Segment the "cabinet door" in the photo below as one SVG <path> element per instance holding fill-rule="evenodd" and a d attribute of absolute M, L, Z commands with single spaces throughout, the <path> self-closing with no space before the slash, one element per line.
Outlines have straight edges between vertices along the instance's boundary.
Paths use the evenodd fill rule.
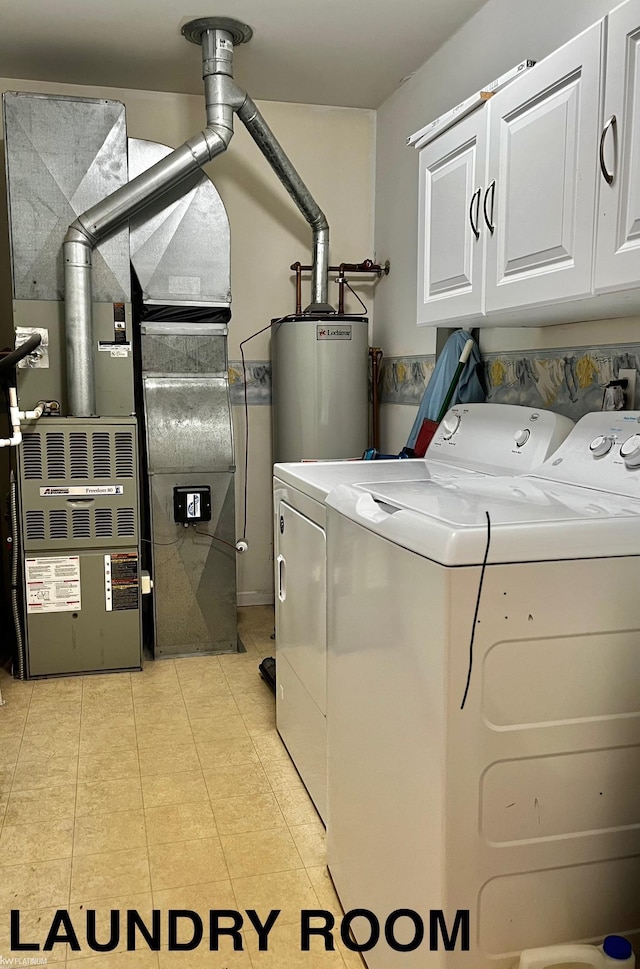
<path fill-rule="evenodd" d="M 480 224 L 480 204 L 483 192 L 486 148 L 486 110 L 481 108 L 420 151 L 417 324 L 432 324 L 453 319 L 481 316 L 482 311 L 483 285 L 483 234 Z"/>
<path fill-rule="evenodd" d="M 592 290 L 597 140 L 599 135 L 600 70 L 603 26 L 602 20 L 545 59 L 512 84 L 494 96 L 489 103 L 488 187 L 484 198 L 487 228 L 495 227 L 486 249 L 485 313 L 588 296 Z"/>
<path fill-rule="evenodd" d="M 603 126 L 600 137 L 599 168 L 599 202 L 596 268 L 596 288 L 600 292 L 640 285 L 640 0 L 629 0 L 609 14 Z"/>

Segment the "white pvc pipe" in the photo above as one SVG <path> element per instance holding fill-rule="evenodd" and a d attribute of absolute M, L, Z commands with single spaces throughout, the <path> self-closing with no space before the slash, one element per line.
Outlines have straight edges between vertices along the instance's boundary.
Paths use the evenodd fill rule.
<path fill-rule="evenodd" d="M 22 441 L 22 436 L 20 428 L 20 413 L 18 409 L 18 401 L 16 388 L 11 387 L 8 392 L 9 398 L 9 417 L 11 426 L 14 434 L 11 438 L 0 440 L 0 447 L 17 447 Z"/>

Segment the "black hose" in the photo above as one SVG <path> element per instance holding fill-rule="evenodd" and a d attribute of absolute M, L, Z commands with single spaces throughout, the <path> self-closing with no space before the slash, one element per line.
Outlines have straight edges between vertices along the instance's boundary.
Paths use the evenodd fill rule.
<path fill-rule="evenodd" d="M 33 334 L 22 344 L 17 348 L 9 353 L 4 357 L 0 359 L 0 373 L 15 367 L 19 362 L 35 350 L 41 344 L 42 338 L 40 334 Z"/>
<path fill-rule="evenodd" d="M 19 550 L 19 536 L 17 502 L 17 486 L 15 474 L 11 471 L 10 492 L 10 513 L 12 544 L 11 567 L 11 603 L 16 639 L 16 653 L 14 667 L 14 677 L 23 681 L 26 677 L 26 660 L 24 642 L 22 631 L 18 594 Z"/>

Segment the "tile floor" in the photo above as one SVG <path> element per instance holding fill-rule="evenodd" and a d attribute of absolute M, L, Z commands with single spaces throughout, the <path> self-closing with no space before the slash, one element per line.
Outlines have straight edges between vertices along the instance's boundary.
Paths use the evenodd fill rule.
<path fill-rule="evenodd" d="M 275 700 L 256 670 L 261 656 L 273 654 L 273 611 L 269 606 L 240 609 L 240 628 L 246 654 L 148 662 L 141 673 L 66 678 L 26 683 L 13 681 L 3 670 L 0 685 L 6 704 L 0 708 L 0 958 L 16 958 L 15 965 L 37 964 L 102 969 L 363 969 L 360 957 L 341 946 L 334 952 L 299 951 L 300 909 L 317 908 L 342 913 L 326 869 L 324 829 L 275 728 Z M 108 938 L 110 909 L 136 909 L 150 923 L 150 910 L 187 909 L 204 914 L 205 940 L 195 952 L 150 952 L 146 946 L 127 953 L 124 939 L 116 952 L 99 955 L 86 947 L 86 909 L 97 910 L 97 940 Z M 269 952 L 259 952 L 254 928 L 243 928 L 243 952 L 235 952 L 228 943 L 215 953 L 208 950 L 208 910 L 252 908 L 265 918 L 271 908 L 283 910 L 269 937 Z M 51 953 L 9 951 L 9 909 L 20 909 L 23 940 L 43 944 L 56 908 L 69 910 L 83 949 L 77 953 L 58 943 Z M 162 945 L 167 946 L 165 916 Z"/>

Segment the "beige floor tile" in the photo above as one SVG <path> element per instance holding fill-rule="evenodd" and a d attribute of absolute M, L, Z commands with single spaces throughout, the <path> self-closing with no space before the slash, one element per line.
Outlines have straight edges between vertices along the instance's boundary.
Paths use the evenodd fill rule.
<path fill-rule="evenodd" d="M 0 771 L 0 798 L 6 799 L 8 797 L 11 790 L 13 781 L 15 774 L 15 769 L 4 769 Z"/>
<path fill-rule="evenodd" d="M 138 698 L 134 697 L 134 711 L 137 726 L 153 725 L 165 722 L 187 721 L 187 713 L 182 697 L 175 694 L 162 699 L 143 697 Z"/>
<path fill-rule="evenodd" d="M 209 797 L 217 800 L 230 797 L 264 793 L 270 793 L 270 785 L 263 768 L 258 764 L 239 764 L 204 771 L 204 775 Z"/>
<path fill-rule="evenodd" d="M 209 940 L 209 911 L 218 909 L 235 911 L 236 907 L 235 899 L 230 880 L 226 879 L 217 882 L 153 892 L 154 907 L 163 913 L 163 921 L 166 925 L 166 911 L 171 910 L 193 911 L 199 916 L 202 924 L 203 939 Z M 187 919 L 182 924 L 178 922 L 178 941 L 183 942 L 193 938 L 194 923 Z M 204 949 L 209 947 L 204 943 L 198 950 L 198 959 L 202 954 Z"/>
<path fill-rule="evenodd" d="M 218 742 L 198 744 L 197 748 L 200 764 L 205 769 L 251 763 L 259 764 L 259 758 L 253 743 L 249 735 L 244 737 L 228 738 L 223 741 Z"/>
<path fill-rule="evenodd" d="M 266 689 L 270 692 L 268 687 L 262 678 L 258 669 L 259 663 L 259 658 L 255 657 L 252 663 L 237 669 L 229 668 L 226 671 L 226 678 L 232 693 L 263 696 Z"/>
<path fill-rule="evenodd" d="M 89 958 L 83 958 L 76 962 L 80 969 L 158 969 L 158 954 L 145 947 L 137 951 L 127 952 L 117 952 L 106 954 L 95 955 Z M 67 964 L 77 964 L 71 962 Z"/>
<path fill-rule="evenodd" d="M 213 671 L 197 675 L 181 676 L 179 682 L 183 698 L 196 699 L 200 697 L 209 697 L 230 696 L 229 686 L 223 670 L 219 668 Z"/>
<path fill-rule="evenodd" d="M 165 889 L 178 888 L 228 879 L 228 873 L 219 839 L 217 837 L 207 839 L 153 846 L 148 848 L 153 891 L 157 892 Z"/>
<path fill-rule="evenodd" d="M 343 914 L 342 908 L 327 867 L 323 866 L 309 867 L 306 870 L 318 899 L 320 903 L 320 908 L 330 911 L 337 918 L 341 918 Z"/>
<path fill-rule="evenodd" d="M 300 923 L 300 913 L 302 909 L 317 909 L 320 905 L 307 873 L 300 869 L 234 879 L 232 883 L 238 910 L 255 909 L 263 919 L 271 909 L 280 909 L 278 923 Z"/>
<path fill-rule="evenodd" d="M 87 944 L 86 935 L 87 910 L 95 911 L 96 929 L 96 939 L 104 945 L 112 939 L 111 926 L 111 910 L 120 912 L 119 924 L 120 938 L 114 952 L 126 951 L 127 945 L 127 910 L 136 911 L 150 931 L 152 930 L 152 920 L 153 902 L 151 892 L 128 896 L 119 896 L 103 899 L 85 899 L 70 906 L 70 916 L 77 933 L 81 947 L 80 951 L 73 951 L 70 947 L 67 955 L 68 965 L 97 955 Z M 137 929 L 135 939 L 137 948 L 146 948 L 146 942 Z M 82 927 L 82 937 L 80 932 Z"/>
<path fill-rule="evenodd" d="M 43 955 L 41 952 L 25 952 L 25 950 L 11 950 L 10 924 L 9 916 L 0 918 L 0 952 L 4 960 L 15 959 L 14 966 L 26 965 L 25 957 L 46 958 L 48 965 L 59 965 L 65 963 L 67 955 L 67 946 L 63 943 L 55 944 L 52 950 Z M 20 910 L 18 942 L 25 943 L 35 943 L 42 946 L 45 942 L 57 910 L 55 907 L 46 909 Z M 5 966 L 10 964 L 5 961 Z"/>
<path fill-rule="evenodd" d="M 80 734 L 81 752 L 87 754 L 119 749 L 134 749 L 138 746 L 134 718 L 132 713 L 128 714 L 113 714 L 104 719 L 87 719 L 83 716 Z"/>
<path fill-rule="evenodd" d="M 0 867 L 30 863 L 35 863 L 71 857 L 73 841 L 73 819 L 10 825 L 4 824 L 0 838 Z"/>
<path fill-rule="evenodd" d="M 256 750 L 261 760 L 265 761 L 291 763 L 291 759 L 285 746 L 277 730 L 273 729 L 268 733 L 264 734 L 259 737 L 254 738 L 253 742 Z"/>
<path fill-rule="evenodd" d="M 151 748 L 163 749 L 193 742 L 194 737 L 188 720 L 176 721 L 163 721 L 157 724 L 148 723 L 136 725 L 139 750 Z"/>
<path fill-rule="evenodd" d="M 312 867 L 326 865 L 326 832 L 320 820 L 310 823 L 290 826 L 290 830 L 300 854 L 306 866 Z"/>
<path fill-rule="evenodd" d="M 120 690 L 116 692 L 83 693 L 82 706 L 82 719 L 84 723 L 103 720 L 113 717 L 124 716 L 133 716 L 133 698 L 129 691 Z"/>
<path fill-rule="evenodd" d="M 189 716 L 190 721 L 206 719 L 213 720 L 224 720 L 237 715 L 239 711 L 234 699 L 229 692 L 229 696 L 212 696 L 204 695 L 193 698 L 190 697 L 185 701 Z"/>
<path fill-rule="evenodd" d="M 90 814 L 76 818 L 74 831 L 73 856 L 96 854 L 127 849 L 146 847 L 146 834 L 143 810 L 136 810 L 99 815 Z"/>
<path fill-rule="evenodd" d="M 46 750 L 59 743 L 63 745 L 73 741 L 77 744 L 80 736 L 80 715 L 70 719 L 60 719 L 46 718 L 39 720 L 29 717 L 25 725 L 23 736 L 23 746 L 30 745 L 39 747 Z"/>
<path fill-rule="evenodd" d="M 144 806 L 148 808 L 170 804 L 191 803 L 206 800 L 207 792 L 202 772 L 199 768 L 195 771 L 147 775 L 142 777 L 142 786 Z"/>
<path fill-rule="evenodd" d="M 167 773 L 169 771 L 181 772 L 199 770 L 201 765 L 194 742 L 188 744 L 164 745 L 140 749 L 139 756 L 140 772 L 142 776 Z"/>
<path fill-rule="evenodd" d="M 239 834 L 251 831 L 267 830 L 286 826 L 285 820 L 280 810 L 275 796 L 271 793 L 265 793 L 211 800 L 212 806 L 219 834 Z"/>
<path fill-rule="evenodd" d="M 275 624 L 275 613 L 272 605 L 262 605 L 260 606 L 247 606 L 238 608 L 238 623 L 241 629 L 245 629 L 249 631 L 257 630 L 259 632 L 272 632 Z"/>
<path fill-rule="evenodd" d="M 86 855 L 74 856 L 72 865 L 71 902 L 83 902 L 85 898 L 107 898 L 120 895 L 132 895 L 150 892 L 149 867 L 147 849 L 137 848 Z"/>
<path fill-rule="evenodd" d="M 21 753 L 14 775 L 12 791 L 44 789 L 48 789 L 53 786 L 67 785 L 76 782 L 78 771 L 78 755 L 48 755 L 44 753 L 34 753 L 29 749 Z"/>
<path fill-rule="evenodd" d="M 122 749 L 108 750 L 96 753 L 81 753 L 78 764 L 78 781 L 88 781 L 125 778 L 139 776 L 139 766 L 137 750 Z"/>
<path fill-rule="evenodd" d="M 177 674 L 180 679 L 186 678 L 200 674 L 206 674 L 220 669 L 220 658 L 216 656 L 192 656 L 179 658 L 174 661 Z"/>
<path fill-rule="evenodd" d="M 221 838 L 224 854 L 232 879 L 281 871 L 303 868 L 303 864 L 292 837 L 288 830 L 283 828 L 269 831 L 252 832 L 223 836 Z"/>
<path fill-rule="evenodd" d="M 249 692 L 234 694 L 234 699 L 241 714 L 245 716 L 267 717 L 275 714 L 275 699 L 272 693 L 266 684 L 263 684 L 263 690 L 259 693 Z"/>
<path fill-rule="evenodd" d="M 22 910 L 46 908 L 53 906 L 57 908 L 66 908 L 69 901 L 69 891 L 71 858 L 13 866 L 2 870 L 0 881 L 0 911 L 6 912 L 13 908 Z"/>
<path fill-rule="evenodd" d="M 285 819 L 289 825 L 299 825 L 319 822 L 320 818 L 307 791 L 296 788 L 291 790 L 280 790 L 275 794 Z"/>
<path fill-rule="evenodd" d="M 24 726 L 28 715 L 28 711 L 30 703 L 30 698 L 23 703 L 14 704 L 3 696 L 5 703 L 0 709 L 0 735 L 4 737 L 6 733 L 12 731 L 17 727 Z"/>
<path fill-rule="evenodd" d="M 90 780 L 78 783 L 76 810 L 76 818 L 88 815 L 103 815 L 143 808 L 142 793 L 140 777 L 136 775 L 131 777 Z"/>
<path fill-rule="evenodd" d="M 197 964 L 197 969 L 252 969 L 252 964 L 247 951 L 233 951 L 231 940 L 227 941 L 220 939 L 220 951 L 216 952 L 209 951 L 205 942 L 194 952 L 170 952 L 163 949 L 159 954 L 159 969 L 193 969 Z"/>
<path fill-rule="evenodd" d="M 21 736 L 16 736 L 10 737 L 6 735 L 0 725 L 0 772 L 6 768 L 14 769 L 18 759 L 21 744 Z"/>
<path fill-rule="evenodd" d="M 69 699 L 76 698 L 82 694 L 83 682 L 81 676 L 68 676 L 64 677 L 58 677 L 34 681 L 33 697 L 33 701 L 45 698 L 65 698 Z"/>
<path fill-rule="evenodd" d="M 314 969 L 344 969 L 344 962 L 339 951 L 328 952 L 323 949 L 324 943 L 322 937 L 311 937 L 310 951 L 302 952 L 300 945 L 300 924 L 276 923 L 269 937 L 269 947 L 267 952 L 258 952 L 257 939 L 248 936 L 248 943 L 253 969 Z"/>
<path fill-rule="evenodd" d="M 197 718 L 190 721 L 194 739 L 197 743 L 216 742 L 235 737 L 248 737 L 249 735 L 243 719 L 238 712 L 222 719 L 214 718 Z"/>
<path fill-rule="evenodd" d="M 96 694 L 101 693 L 105 694 L 111 692 L 122 692 L 126 693 L 131 691 L 131 674 L 123 672 L 121 673 L 99 674 L 89 675 L 82 677 L 83 689 L 83 696 L 89 693 Z"/>
<path fill-rule="evenodd" d="M 283 762 L 267 761 L 263 763 L 263 767 L 268 778 L 271 786 L 275 793 L 292 790 L 301 792 L 306 790 L 292 762 Z"/>
<path fill-rule="evenodd" d="M 185 840 L 194 840 L 211 838 L 217 836 L 217 830 L 211 806 L 208 799 L 203 801 L 148 808 L 145 811 L 147 841 L 149 845 L 165 844 Z"/>
<path fill-rule="evenodd" d="M 137 698 L 148 696 L 163 696 L 169 693 L 179 694 L 179 680 L 173 663 L 166 666 L 154 663 L 144 670 L 140 676 L 133 676 L 131 683 L 133 696 Z"/>

